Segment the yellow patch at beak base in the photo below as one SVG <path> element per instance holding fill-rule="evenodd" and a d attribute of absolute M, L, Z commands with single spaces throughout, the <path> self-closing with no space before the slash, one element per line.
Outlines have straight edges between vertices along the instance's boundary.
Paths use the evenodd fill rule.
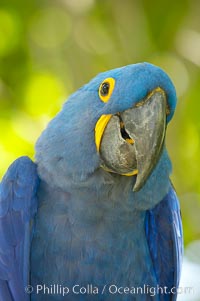
<path fill-rule="evenodd" d="M 95 141 L 97 149 L 98 153 L 100 149 L 100 146 L 103 134 L 106 127 L 109 121 L 113 115 L 111 114 L 107 114 L 109 115 L 102 115 L 97 122 L 95 128 Z"/>
<path fill-rule="evenodd" d="M 138 170 L 136 169 L 132 171 L 132 172 L 124 174 L 121 175 L 125 176 L 133 176 L 138 174 Z"/>

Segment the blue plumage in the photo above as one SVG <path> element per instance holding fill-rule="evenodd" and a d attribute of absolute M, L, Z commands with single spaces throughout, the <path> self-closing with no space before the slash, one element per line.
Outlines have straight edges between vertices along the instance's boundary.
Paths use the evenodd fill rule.
<path fill-rule="evenodd" d="M 139 103 L 148 109 L 147 101 L 140 102 L 150 95 L 159 94 L 164 98 L 165 93 L 167 100 L 167 112 L 166 119 L 168 123 L 173 116 L 176 104 L 176 95 L 175 90 L 168 76 L 159 68 L 146 63 L 123 67 L 102 73 L 72 95 L 64 105 L 62 110 L 50 123 L 39 139 L 36 145 L 36 165 L 25 157 L 18 159 L 10 168 L 1 183 L 0 218 L 2 237 L 0 241 L 0 296 L 5 300 L 29 300 L 29 295 L 25 294 L 23 287 L 31 283 L 33 290 L 30 301 L 81 300 L 140 300 L 172 301 L 176 300 L 176 294 L 154 294 L 149 291 L 137 294 L 112 294 L 109 290 L 110 286 L 135 288 L 145 286 L 153 288 L 167 286 L 169 290 L 173 287 L 177 287 L 179 283 L 182 252 L 182 231 L 178 200 L 170 182 L 171 164 L 164 143 L 155 160 L 153 169 L 149 171 L 148 179 L 138 191 L 133 191 L 137 176 L 128 177 L 117 173 L 109 172 L 102 168 L 102 158 L 95 145 L 95 126 L 102 115 L 111 114 L 117 118 L 118 114 L 135 107 Z M 98 91 L 102 81 L 111 77 L 115 80 L 115 86 L 108 102 L 101 102 Z M 50 288 L 54 284 L 69 287 L 69 292 L 63 299 L 60 294 L 49 293 L 47 297 L 42 290 L 37 293 L 37 285 L 45 285 Z M 92 285 L 98 287 L 99 294 L 77 294 L 72 291 L 75 284 L 82 286 Z M 34 222 L 34 232 L 30 223 L 37 212 Z M 126 135 L 132 136 L 131 130 L 127 127 Z M 6 256 L 14 252 L 11 260 Z M 153 131 L 154 119 L 149 128 Z M 106 286 L 103 295 L 99 292 Z M 13 251 L 17 245 L 17 254 Z M 30 270 L 31 279 L 27 278 Z M 120 136 L 120 141 L 125 138 Z"/>
<path fill-rule="evenodd" d="M 30 223 L 34 216 L 37 210 L 37 202 L 36 193 L 39 181 L 39 179 L 37 175 L 36 166 L 28 157 L 21 157 L 11 165 L 1 183 L 0 190 L 0 260 L 0 300 L 4 301 L 18 301 L 28 300 L 29 298 L 24 289 L 29 282 L 28 278 L 30 265 L 29 260 L 31 227 Z"/>
<path fill-rule="evenodd" d="M 172 186 L 169 191 L 163 200 L 154 208 L 148 211 L 147 211 L 145 223 L 147 240 L 148 242 L 151 256 L 156 274 L 156 276 L 158 283 L 161 288 L 167 287 L 166 294 L 162 294 L 162 289 L 160 296 L 161 300 L 176 300 L 176 288 L 178 287 L 180 278 L 182 259 L 183 252 L 182 239 L 182 229 L 180 211 L 179 202 L 177 198 L 176 194 Z M 173 290 L 174 294 L 170 294 L 169 288 L 174 288 Z"/>

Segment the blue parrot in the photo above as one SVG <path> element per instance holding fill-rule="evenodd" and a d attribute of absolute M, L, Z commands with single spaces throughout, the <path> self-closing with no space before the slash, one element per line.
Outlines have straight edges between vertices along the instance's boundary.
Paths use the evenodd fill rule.
<path fill-rule="evenodd" d="M 175 301 L 177 297 L 177 290 L 179 283 L 183 250 L 182 239 L 182 228 L 179 203 L 176 193 L 170 181 L 171 165 L 165 145 L 166 128 L 174 113 L 176 104 L 176 92 L 171 80 L 163 70 L 149 63 L 138 63 L 101 73 L 70 96 L 59 113 L 48 125 L 36 143 L 35 163 L 25 156 L 18 159 L 10 166 L 0 185 L 0 301 L 15 301 L 98 300 Z"/>

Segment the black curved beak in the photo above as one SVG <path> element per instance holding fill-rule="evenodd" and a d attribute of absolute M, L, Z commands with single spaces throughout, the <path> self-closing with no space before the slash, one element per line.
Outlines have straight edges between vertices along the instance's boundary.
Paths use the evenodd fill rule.
<path fill-rule="evenodd" d="M 139 103 L 133 108 L 129 109 L 125 111 L 120 114 L 125 127 L 125 129 L 128 134 L 134 141 L 135 153 L 138 171 L 135 184 L 132 191 L 137 191 L 141 189 L 144 184 L 154 168 L 160 157 L 164 142 L 166 129 L 166 117 L 167 107 L 166 96 L 163 90 L 158 88 L 151 93 L 149 95 L 145 100 Z"/>

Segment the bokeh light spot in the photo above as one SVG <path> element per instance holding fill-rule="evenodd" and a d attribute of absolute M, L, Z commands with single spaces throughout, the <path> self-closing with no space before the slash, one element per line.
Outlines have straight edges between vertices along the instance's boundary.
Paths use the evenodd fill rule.
<path fill-rule="evenodd" d="M 188 72 L 184 64 L 180 59 L 175 56 L 168 54 L 164 54 L 166 55 L 160 55 L 155 57 L 150 61 L 152 62 L 165 70 L 172 80 L 176 88 L 177 96 L 179 97 L 181 96 L 187 91 L 189 83 L 189 77 Z"/>
<path fill-rule="evenodd" d="M 31 39 L 34 43 L 43 48 L 56 48 L 62 46 L 67 40 L 69 36 L 71 29 L 71 21 L 69 15 L 64 11 L 59 8 L 54 8 L 50 7 L 40 11 L 32 17 L 30 32 Z"/>
<path fill-rule="evenodd" d="M 197 65 L 198 66 L 200 66 L 200 33 L 196 31 L 187 29 L 188 30 L 184 29 L 178 34 L 176 43 L 176 47 L 179 53 L 188 60 Z"/>
<path fill-rule="evenodd" d="M 196 126 L 190 122 L 191 123 L 188 123 L 186 128 L 184 136 L 185 136 L 187 143 L 186 142 L 182 150 L 183 153 L 185 158 L 190 159 L 192 160 L 196 155 L 198 151 L 199 147 L 199 134 Z"/>
<path fill-rule="evenodd" d="M 1 134 L 0 149 L 1 160 L 0 169 L 0 175 L 4 174 L 9 165 L 18 157 L 23 155 L 27 155 L 31 157 L 33 157 L 33 146 L 29 142 L 25 140 L 16 133 L 15 130 L 12 125 L 8 120 L 4 119 L 0 119 L 0 127 L 2 135 Z M 17 111 L 16 114 L 18 113 Z"/>
<path fill-rule="evenodd" d="M 200 264 L 200 240 L 197 240 L 192 242 L 187 246 L 185 254 L 187 257 L 188 258 L 193 262 Z"/>
<path fill-rule="evenodd" d="M 51 74 L 47 73 L 43 73 L 39 74 L 36 74 L 31 77 L 27 83 L 25 90 L 25 102 L 26 110 L 29 114 L 34 115 L 41 115 L 43 114 L 51 116 L 57 112 L 60 108 L 61 104 L 64 100 L 66 95 L 66 91 L 62 82 L 57 78 Z"/>
<path fill-rule="evenodd" d="M 13 116 L 11 121 L 11 125 L 13 129 L 16 134 L 17 135 L 29 143 L 33 145 L 35 144 L 42 131 L 50 120 L 50 117 L 46 117 L 45 123 L 44 120 L 45 115 L 43 116 L 31 118 L 30 116 L 24 113 L 19 112 L 19 113 Z"/>
<path fill-rule="evenodd" d="M 84 50 L 93 54 L 95 53 L 98 54 L 104 54 L 112 50 L 114 46 L 113 45 L 112 40 L 103 24 L 97 21 L 95 21 L 95 25 L 91 26 L 90 22 L 83 22 L 81 21 L 76 25 L 75 30 L 75 39 L 77 44 Z"/>
<path fill-rule="evenodd" d="M 62 0 L 63 3 L 65 3 L 65 5 L 69 8 L 71 12 L 78 14 L 82 14 L 89 10 L 93 5 L 95 1 L 93 0 Z"/>
<path fill-rule="evenodd" d="M 15 14 L 14 16 L 14 13 L 4 10 L 0 10 L 0 56 L 2 56 L 6 55 L 12 51 L 18 45 L 19 39 L 19 29 L 20 27 L 19 20 Z"/>

